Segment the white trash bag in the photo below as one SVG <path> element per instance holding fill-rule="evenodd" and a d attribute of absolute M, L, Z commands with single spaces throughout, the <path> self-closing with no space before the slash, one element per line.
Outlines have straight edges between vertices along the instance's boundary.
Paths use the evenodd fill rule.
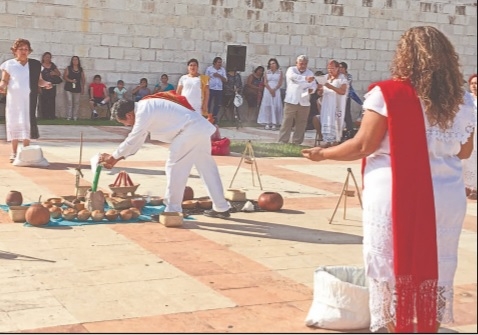
<path fill-rule="evenodd" d="M 42 148 L 38 145 L 31 145 L 26 147 L 20 147 L 15 159 L 12 164 L 15 166 L 38 166 L 43 167 L 50 166 L 48 162 L 43 156 Z"/>
<path fill-rule="evenodd" d="M 352 330 L 370 328 L 369 292 L 364 268 L 348 266 L 325 266 L 317 268 L 314 274 L 314 288 L 313 299 L 311 307 L 305 321 L 307 326 L 316 327 L 333 330 Z"/>

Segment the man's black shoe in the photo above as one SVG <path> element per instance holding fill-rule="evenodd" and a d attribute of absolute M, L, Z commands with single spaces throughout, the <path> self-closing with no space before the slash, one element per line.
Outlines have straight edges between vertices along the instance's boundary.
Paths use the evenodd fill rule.
<path fill-rule="evenodd" d="M 212 209 L 210 210 L 206 210 L 204 211 L 204 215 L 209 217 L 216 218 L 220 218 L 225 219 L 230 217 L 230 213 L 229 210 L 222 212 L 218 212 Z"/>

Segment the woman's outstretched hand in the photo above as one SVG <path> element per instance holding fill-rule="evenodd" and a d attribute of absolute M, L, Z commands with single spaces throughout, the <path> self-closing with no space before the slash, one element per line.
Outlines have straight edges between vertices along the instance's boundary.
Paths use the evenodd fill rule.
<path fill-rule="evenodd" d="M 304 157 L 310 160 L 315 161 L 321 161 L 326 159 L 323 156 L 323 152 L 321 152 L 325 149 L 320 147 L 315 147 L 313 148 L 307 149 L 303 149 L 301 152 Z"/>

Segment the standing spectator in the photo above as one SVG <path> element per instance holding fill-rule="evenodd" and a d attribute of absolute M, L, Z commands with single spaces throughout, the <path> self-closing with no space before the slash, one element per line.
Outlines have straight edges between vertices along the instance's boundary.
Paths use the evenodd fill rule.
<path fill-rule="evenodd" d="M 159 83 L 155 85 L 153 93 L 170 91 L 173 90 L 175 90 L 174 86 L 168 82 L 168 78 L 169 79 L 167 74 L 162 74 L 160 83 Z"/>
<path fill-rule="evenodd" d="M 279 66 L 277 59 L 273 58 L 268 60 L 267 70 L 264 76 L 264 86 L 265 88 L 258 116 L 257 123 L 264 124 L 266 130 L 277 130 L 277 126 L 281 126 L 283 115 L 283 105 L 280 92 L 281 87 L 283 83 L 283 74 Z"/>
<path fill-rule="evenodd" d="M 35 115 L 38 96 L 38 87 L 51 88 L 52 84 L 44 80 L 41 76 L 41 63 L 37 60 L 27 58 L 32 51 L 31 46 L 29 41 L 25 39 L 17 39 L 13 44 L 11 48 L 14 58 L 6 61 L 0 65 L 1 74 L 0 89 L 0 93 L 6 94 L 6 133 L 7 141 L 11 141 L 12 145 L 12 152 L 10 156 L 10 162 L 14 162 L 17 152 L 19 140 L 22 140 L 24 148 L 30 145 L 30 139 L 39 139 L 39 133 Z"/>
<path fill-rule="evenodd" d="M 209 95 L 209 77 L 205 75 L 200 75 L 198 71 L 198 63 L 197 59 L 190 59 L 187 64 L 188 66 L 188 74 L 182 76 L 179 80 L 177 90 L 177 94 L 185 96 L 195 111 L 206 117 L 208 116 L 208 108 L 207 110 Z"/>
<path fill-rule="evenodd" d="M 254 70 L 248 77 L 245 84 L 243 92 L 248 104 L 248 109 L 246 117 L 246 121 L 252 121 L 257 119 L 258 112 L 258 108 L 262 100 L 264 86 L 263 79 L 264 70 L 265 70 L 263 66 L 257 66 Z"/>
<path fill-rule="evenodd" d="M 291 143 L 300 144 L 303 142 L 310 108 L 310 94 L 314 92 L 317 86 L 313 72 L 307 68 L 309 58 L 305 55 L 299 55 L 296 60 L 296 66 L 289 67 L 286 73 L 286 80 L 287 84 L 286 95 L 284 101 L 284 117 L 279 134 L 279 142 L 285 143 L 289 143 L 293 125 L 295 121 L 295 128 Z"/>
<path fill-rule="evenodd" d="M 227 115 L 231 115 L 233 119 L 233 112 L 234 104 L 233 106 L 234 99 L 236 94 L 241 94 L 243 86 L 241 77 L 239 73 L 235 70 L 229 70 L 227 73 L 227 80 L 224 84 L 224 113 Z"/>
<path fill-rule="evenodd" d="M 378 83 L 367 95 L 363 107 L 365 111 L 361 126 L 355 137 L 335 147 L 304 149 L 302 155 L 314 161 L 330 160 L 349 161 L 363 158 L 363 252 L 368 282 L 372 333 L 385 326 L 389 332 L 413 333 L 415 321 L 417 333 L 436 333 L 442 323 L 453 322 L 453 282 L 457 264 L 458 245 L 466 210 L 466 200 L 460 159 L 469 157 L 473 148 L 473 103 L 469 94 L 464 92 L 457 53 L 446 36 L 435 27 L 411 27 L 400 38 L 392 64 L 392 79 Z"/>
<path fill-rule="evenodd" d="M 94 81 L 90 85 L 90 106 L 92 113 L 92 118 L 98 118 L 98 114 L 95 108 L 98 105 L 104 105 L 109 102 L 110 98 L 105 84 L 101 82 L 101 75 L 94 75 Z"/>
<path fill-rule="evenodd" d="M 151 94 L 151 90 L 148 87 L 148 82 L 146 78 L 141 78 L 140 81 L 139 85 L 135 87 L 132 91 L 132 93 L 134 97 L 134 101 L 136 102 L 140 100 L 144 97 Z"/>
<path fill-rule="evenodd" d="M 213 65 L 209 66 L 206 70 L 205 74 L 210 77 L 209 84 L 209 93 L 208 110 L 210 114 L 212 110 L 212 115 L 214 119 L 214 123 L 217 123 L 217 118 L 220 106 L 222 105 L 223 93 L 223 84 L 227 81 L 225 69 L 222 66 L 222 57 L 215 57 L 213 61 Z"/>
<path fill-rule="evenodd" d="M 54 84 L 51 89 L 41 88 L 39 96 L 39 109 L 41 118 L 46 119 L 55 119 L 56 117 L 55 112 L 56 87 Z M 41 72 L 43 79 L 49 82 L 56 83 L 61 82 L 61 74 L 57 67 L 51 60 L 52 56 L 50 52 L 46 52 L 42 55 L 41 62 L 42 68 Z"/>
<path fill-rule="evenodd" d="M 353 79 L 352 75 L 348 71 L 348 65 L 344 62 L 339 62 L 339 72 L 345 76 L 348 82 L 348 91 L 346 100 L 345 117 L 344 121 L 345 125 L 346 134 L 345 135 L 346 139 L 352 138 L 354 135 L 354 123 L 352 119 L 351 110 L 351 100 L 353 100 L 361 106 L 363 104 L 361 100 L 357 95 L 354 90 L 352 84 Z"/>
<path fill-rule="evenodd" d="M 475 125 L 474 124 L 475 131 L 473 141 L 473 150 L 471 156 L 467 159 L 463 161 L 464 169 L 464 180 L 466 188 L 466 193 L 469 199 L 476 200 L 477 198 L 477 129 L 476 131 L 477 125 L 476 121 L 477 119 L 477 74 L 472 74 L 468 80 L 469 88 L 474 101 L 474 105 Z"/>
<path fill-rule="evenodd" d="M 328 69 L 327 81 L 324 85 L 320 119 L 322 128 L 322 136 L 325 143 L 324 146 L 327 147 L 339 144 L 341 140 L 342 136 L 344 121 L 347 94 L 347 80 L 344 75 L 339 73 L 339 63 L 333 60 L 328 63 L 327 71 Z"/>
<path fill-rule="evenodd" d="M 85 82 L 86 84 L 85 76 L 80 60 L 78 56 L 72 56 L 70 61 L 70 65 L 64 70 L 63 78 L 65 82 L 64 88 L 66 93 L 67 99 L 67 119 L 69 120 L 73 119 L 76 121 L 78 118 L 79 107 L 81 94 L 84 94 L 85 90 Z"/>

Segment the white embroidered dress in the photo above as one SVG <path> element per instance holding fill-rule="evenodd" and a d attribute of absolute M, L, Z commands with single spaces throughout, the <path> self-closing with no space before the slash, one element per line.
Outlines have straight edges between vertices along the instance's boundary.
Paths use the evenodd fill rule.
<path fill-rule="evenodd" d="M 430 126 L 425 116 L 428 149 L 430 160 L 437 224 L 437 241 L 439 273 L 438 321 L 442 323 L 453 322 L 453 280 L 457 264 L 458 243 L 466 210 L 466 199 L 462 174 L 462 162 L 457 156 L 462 144 L 466 142 L 473 130 L 474 122 L 472 97 L 467 93 L 465 97 L 465 103 L 455 117 L 452 127 L 444 131 L 436 126 Z M 391 212 L 391 172 L 389 138 L 387 133 L 376 151 L 366 158 L 366 167 L 364 173 L 363 207 L 363 225 L 364 229 L 363 250 L 366 273 L 369 278 L 371 323 L 371 330 L 376 331 L 391 321 L 395 322 L 393 298 L 394 287 L 393 246 Z M 387 108 L 380 87 L 375 87 L 366 96 L 363 109 L 372 110 L 387 117 Z"/>
<path fill-rule="evenodd" d="M 342 137 L 342 132 L 344 127 L 345 111 L 346 107 L 347 93 L 343 95 L 339 95 L 334 91 L 324 86 L 323 89 L 323 94 L 320 118 L 321 123 L 323 140 L 326 142 L 339 142 Z M 337 88 L 341 87 L 344 83 L 348 86 L 348 80 L 342 73 L 335 79 L 331 80 L 327 74 L 327 82 Z"/>
<path fill-rule="evenodd" d="M 6 111 L 6 131 L 7 141 L 16 140 L 30 139 L 30 75 L 28 62 L 24 65 L 14 59 L 10 59 L 0 65 L 0 70 L 5 70 L 10 76 L 9 84 L 7 88 Z"/>
<path fill-rule="evenodd" d="M 465 186 L 470 189 L 476 191 L 477 189 L 477 132 L 476 128 L 477 108 L 477 100 L 476 96 L 473 97 L 474 103 L 475 127 L 473 142 L 473 151 L 470 157 L 463 161 L 464 176 Z"/>
<path fill-rule="evenodd" d="M 269 69 L 266 73 L 267 80 L 268 84 L 272 89 L 277 88 L 277 91 L 275 91 L 275 96 L 273 97 L 267 88 L 265 88 L 258 116 L 257 123 L 267 125 L 279 125 L 282 123 L 283 115 L 283 106 L 280 89 L 278 86 L 280 80 L 281 74 L 281 70 L 279 69 L 273 72 Z"/>

